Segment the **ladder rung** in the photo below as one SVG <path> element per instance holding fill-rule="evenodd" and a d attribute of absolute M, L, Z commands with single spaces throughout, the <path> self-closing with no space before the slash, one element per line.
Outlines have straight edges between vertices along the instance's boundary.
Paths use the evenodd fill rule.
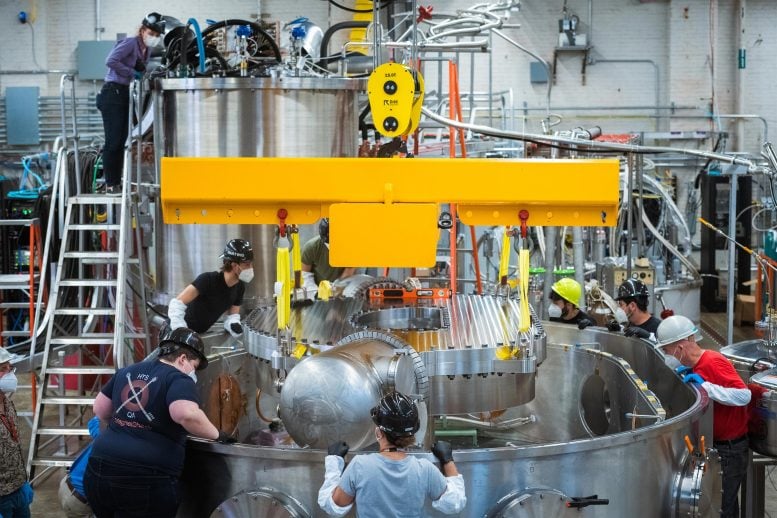
<path fill-rule="evenodd" d="M 66 467 L 71 466 L 75 459 L 75 456 L 70 457 L 60 456 L 42 456 L 33 458 L 32 463 L 34 465 L 40 466 L 61 467 Z"/>
<path fill-rule="evenodd" d="M 4 302 L 0 303 L 0 309 L 29 309 L 30 305 L 30 301 L 26 302 Z"/>
<path fill-rule="evenodd" d="M 59 308 L 54 310 L 54 315 L 70 315 L 77 316 L 102 315 L 110 316 L 115 314 L 115 308 Z"/>
<path fill-rule="evenodd" d="M 122 204 L 122 197 L 118 195 L 92 194 L 81 194 L 83 195 L 74 196 L 69 198 L 69 202 L 72 204 L 87 205 L 112 204 Z"/>
<path fill-rule="evenodd" d="M 30 277 L 29 273 L 24 273 L 22 274 L 4 274 L 0 275 L 0 289 L 9 290 L 25 290 L 30 288 Z M 33 273 L 33 283 L 37 283 L 39 280 L 39 273 Z"/>
<path fill-rule="evenodd" d="M 109 258 L 118 259 L 118 251 L 89 251 L 85 252 L 79 251 L 70 251 L 64 253 L 64 258 L 69 259 L 75 259 L 98 258 Z"/>
<path fill-rule="evenodd" d="M 66 375 L 71 374 L 75 375 L 98 374 L 107 374 L 111 375 L 115 373 L 115 368 L 112 366 L 84 365 L 82 366 L 47 367 L 45 370 L 45 374 L 58 375 L 62 374 Z"/>
<path fill-rule="evenodd" d="M 115 287 L 118 282 L 114 279 L 61 279 L 58 286 L 73 287 Z"/>
<path fill-rule="evenodd" d="M 120 230 L 120 224 L 97 224 L 72 224 L 68 225 L 68 230 L 82 230 L 91 231 L 114 230 Z"/>
<path fill-rule="evenodd" d="M 88 428 L 81 426 L 47 426 L 45 427 L 39 427 L 37 431 L 38 435 L 65 435 L 86 436 L 90 435 Z"/>
<path fill-rule="evenodd" d="M 41 399 L 41 404 L 64 405 L 91 405 L 94 403 L 95 397 L 81 396 L 46 396 Z"/>
<path fill-rule="evenodd" d="M 113 344 L 113 335 L 108 335 L 106 336 L 84 336 L 56 337 L 51 339 L 50 342 L 53 345 L 102 345 Z"/>

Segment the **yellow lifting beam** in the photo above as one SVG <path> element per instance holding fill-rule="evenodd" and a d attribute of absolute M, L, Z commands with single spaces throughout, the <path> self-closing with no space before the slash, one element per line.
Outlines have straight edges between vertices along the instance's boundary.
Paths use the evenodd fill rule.
<path fill-rule="evenodd" d="M 615 226 L 619 195 L 619 164 L 617 159 L 545 160 L 438 159 L 290 158 L 215 158 L 163 157 L 161 161 L 161 193 L 164 222 L 170 224 L 279 224 L 279 209 L 285 209 L 285 224 L 311 224 L 323 216 L 330 216 L 330 262 L 337 266 L 384 266 L 393 267 L 432 266 L 436 260 L 437 220 L 440 204 L 457 202 L 459 218 L 467 225 L 520 225 L 519 211 L 528 210 L 527 226 Z"/>

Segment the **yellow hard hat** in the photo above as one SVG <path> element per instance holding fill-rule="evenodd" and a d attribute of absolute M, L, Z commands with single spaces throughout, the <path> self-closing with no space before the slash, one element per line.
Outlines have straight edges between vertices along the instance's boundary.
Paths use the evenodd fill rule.
<path fill-rule="evenodd" d="M 582 291 L 581 286 L 578 282 L 571 278 L 565 277 L 553 284 L 552 289 L 559 297 L 576 306 L 579 306 L 581 294 Z"/>

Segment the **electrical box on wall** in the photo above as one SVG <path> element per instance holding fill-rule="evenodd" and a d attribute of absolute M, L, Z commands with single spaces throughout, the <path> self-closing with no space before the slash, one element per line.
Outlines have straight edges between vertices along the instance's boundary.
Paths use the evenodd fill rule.
<path fill-rule="evenodd" d="M 81 80 L 103 80 L 107 72 L 107 68 L 105 64 L 107 57 L 116 43 L 115 41 L 79 41 L 76 51 L 78 78 Z"/>
<path fill-rule="evenodd" d="M 39 100 L 39 87 L 6 87 L 5 92 L 6 126 L 6 144 L 11 145 L 40 145 Z"/>

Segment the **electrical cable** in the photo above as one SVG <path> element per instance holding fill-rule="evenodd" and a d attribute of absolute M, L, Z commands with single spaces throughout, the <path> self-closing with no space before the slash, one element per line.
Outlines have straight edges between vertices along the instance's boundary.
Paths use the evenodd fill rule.
<path fill-rule="evenodd" d="M 372 13 L 374 9 L 357 9 L 348 7 L 341 4 L 334 0 L 328 0 L 329 4 L 334 6 L 345 11 L 353 13 Z M 378 8 L 379 10 L 384 8 L 388 6 L 393 0 L 382 0 Z"/>

